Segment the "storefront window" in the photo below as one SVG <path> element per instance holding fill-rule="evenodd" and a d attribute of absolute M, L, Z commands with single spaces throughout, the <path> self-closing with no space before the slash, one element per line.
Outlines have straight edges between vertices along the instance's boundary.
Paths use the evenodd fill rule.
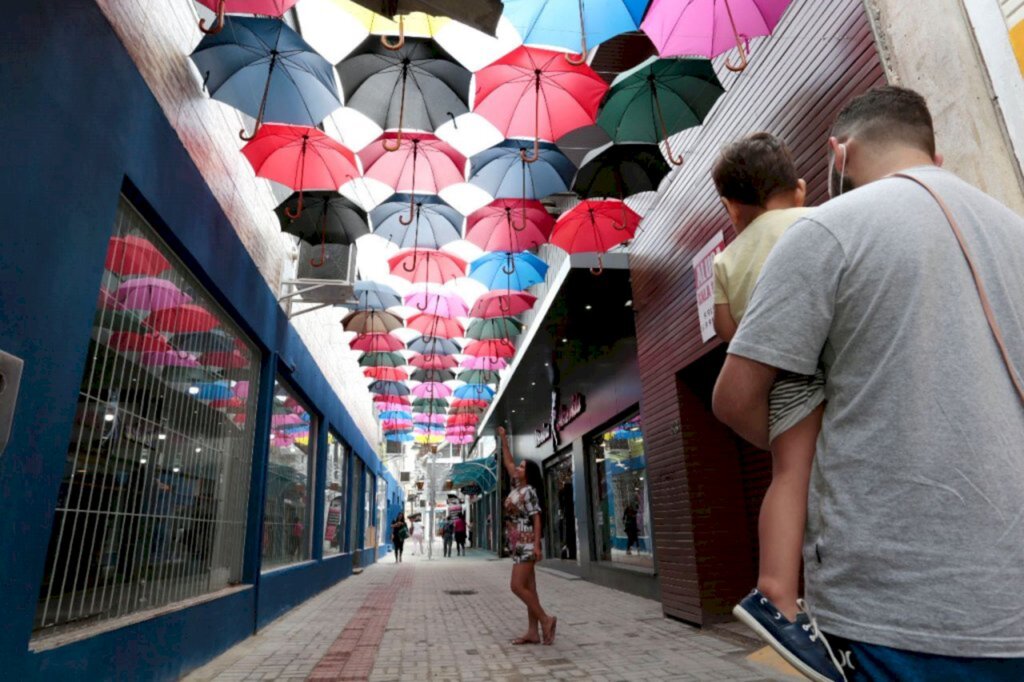
<path fill-rule="evenodd" d="M 375 476 L 367 469 L 365 471 L 364 504 L 364 517 L 365 522 L 364 537 L 364 549 L 374 549 L 377 545 L 375 519 L 374 488 Z"/>
<path fill-rule="evenodd" d="M 310 559 L 312 508 L 309 497 L 316 430 L 309 409 L 295 397 L 294 392 L 281 380 L 275 380 L 263 525 L 262 570 L 267 570 Z"/>
<path fill-rule="evenodd" d="M 360 549 L 359 531 L 360 507 L 363 503 L 363 494 L 360 488 L 364 481 L 365 466 L 360 458 L 353 456 L 349 465 L 353 467 L 352 486 L 350 495 L 349 514 L 349 548 Z"/>
<path fill-rule="evenodd" d="M 124 197 L 118 206 L 116 229 L 109 243 L 75 420 L 54 517 L 35 624 L 37 638 L 193 598 L 241 581 L 259 361 L 256 351 Z"/>
<path fill-rule="evenodd" d="M 653 569 L 653 550 L 651 539 L 646 463 L 640 419 L 638 415 L 620 423 L 591 441 L 590 454 L 594 468 L 595 491 L 593 491 L 595 540 L 598 556 L 601 560 Z"/>
<path fill-rule="evenodd" d="M 572 452 L 556 457 L 554 462 L 546 466 L 545 473 L 546 496 L 548 503 L 546 526 L 548 530 L 547 549 L 548 557 L 575 561 L 577 557 L 576 524 L 574 501 Z"/>
<path fill-rule="evenodd" d="M 377 492 L 376 490 L 378 514 L 377 512 L 378 545 L 386 544 L 390 539 L 386 531 L 390 526 L 387 517 L 387 509 L 386 484 L 384 479 L 378 479 Z"/>
<path fill-rule="evenodd" d="M 329 432 L 328 437 L 327 464 L 324 501 L 325 506 L 323 542 L 323 555 L 342 553 L 347 550 L 345 543 L 345 497 L 346 469 L 348 456 L 346 446 L 333 432 Z"/>

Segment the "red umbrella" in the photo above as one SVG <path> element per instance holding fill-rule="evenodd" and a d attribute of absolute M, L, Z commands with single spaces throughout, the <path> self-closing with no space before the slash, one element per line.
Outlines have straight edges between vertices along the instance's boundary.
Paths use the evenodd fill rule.
<path fill-rule="evenodd" d="M 373 402 L 377 404 L 389 404 L 399 406 L 408 407 L 412 405 L 409 399 L 403 396 L 395 396 L 375 395 L 373 398 Z"/>
<path fill-rule="evenodd" d="M 517 253 L 537 247 L 547 242 L 555 221 L 540 201 L 534 200 L 510 199 L 498 199 L 469 215 L 467 219 L 466 239 L 486 251 L 503 251 Z"/>
<path fill-rule="evenodd" d="M 459 414 L 454 414 L 448 418 L 447 423 L 450 426 L 465 425 L 474 425 L 479 423 L 481 416 L 476 413 L 463 413 Z"/>
<path fill-rule="evenodd" d="M 404 348 L 404 344 L 401 340 L 390 334 L 361 334 L 356 336 L 350 345 L 351 349 L 367 352 L 392 352 Z"/>
<path fill-rule="evenodd" d="M 450 356 L 434 355 L 417 355 L 410 360 L 410 364 L 421 369 L 450 369 L 457 366 L 457 362 L 454 357 Z"/>
<path fill-rule="evenodd" d="M 525 292 L 505 289 L 498 289 L 481 295 L 474 304 L 470 312 L 471 317 L 486 318 L 512 316 L 516 315 L 531 309 L 537 298 Z"/>
<path fill-rule="evenodd" d="M 486 407 L 467 405 L 463 405 L 451 408 L 450 414 L 454 416 L 459 415 L 472 415 L 477 416 L 482 415 L 482 413 L 486 411 Z"/>
<path fill-rule="evenodd" d="M 235 409 L 245 407 L 245 402 L 236 396 L 210 401 L 209 406 L 215 409 Z"/>
<path fill-rule="evenodd" d="M 193 304 L 186 304 L 162 309 L 148 315 L 145 320 L 147 325 L 158 331 L 173 333 L 194 333 L 207 332 L 218 326 L 219 322 L 215 316 L 203 307 Z"/>
<path fill-rule="evenodd" d="M 465 329 L 457 320 L 429 314 L 416 314 L 408 320 L 407 326 L 426 336 L 440 337 L 448 339 L 465 336 Z"/>
<path fill-rule="evenodd" d="M 225 13 L 232 13 L 249 14 L 280 17 L 295 5 L 298 0 L 199 0 L 199 2 L 217 14 L 216 23 L 209 29 L 205 28 L 205 19 L 199 20 L 199 28 L 205 34 L 217 34 L 223 29 Z"/>
<path fill-rule="evenodd" d="M 114 237 L 109 240 L 105 264 L 106 269 L 121 277 L 135 275 L 157 275 L 170 267 L 169 261 L 149 241 L 143 238 L 132 236 Z"/>
<path fill-rule="evenodd" d="M 205 353 L 200 357 L 200 363 L 206 366 L 235 369 L 249 366 L 248 362 L 244 356 L 237 351 L 229 352 L 218 351 Z"/>
<path fill-rule="evenodd" d="M 525 161 L 532 162 L 539 158 L 539 139 L 554 141 L 576 128 L 594 124 L 600 102 L 609 85 L 587 64 L 574 65 L 565 59 L 565 53 L 537 48 L 523 45 L 476 73 L 476 90 L 474 111 L 489 120 L 507 137 L 528 137 L 534 139 L 533 157 L 521 152 Z"/>
<path fill-rule="evenodd" d="M 293 214 L 289 207 L 285 212 L 287 216 L 294 219 L 302 213 L 302 191 L 307 190 L 336 190 L 342 185 L 359 175 L 354 153 L 346 147 L 314 127 L 280 124 L 264 124 L 242 151 L 253 167 L 257 176 L 276 181 L 300 192 L 297 209 Z"/>
<path fill-rule="evenodd" d="M 410 225 L 415 215 L 416 194 L 436 194 L 450 185 L 465 182 L 466 158 L 447 143 L 428 133 L 408 133 L 386 132 L 378 139 L 382 144 L 370 144 L 359 153 L 366 176 L 391 187 L 397 192 L 406 192 L 410 194 L 410 210 L 408 215 L 399 219 L 403 225 Z"/>
<path fill-rule="evenodd" d="M 489 401 L 481 399 L 457 399 L 452 402 L 451 408 L 454 410 L 461 408 L 467 408 L 472 407 L 486 409 L 489 405 Z"/>
<path fill-rule="evenodd" d="M 457 257 L 443 251 L 427 249 L 407 249 L 400 252 L 388 260 L 391 273 L 415 283 L 429 282 L 443 284 L 455 278 L 464 276 L 466 271 L 466 263 Z"/>
<path fill-rule="evenodd" d="M 551 243 L 563 249 L 570 254 L 581 253 L 597 253 L 599 258 L 599 268 L 591 270 L 597 275 L 602 271 L 601 255 L 617 245 L 633 238 L 640 221 L 640 216 L 621 201 L 611 200 L 585 200 L 560 217 L 551 236 Z"/>
<path fill-rule="evenodd" d="M 163 336 L 152 332 L 143 334 L 127 331 L 129 332 L 116 332 L 112 333 L 108 342 L 109 346 L 121 352 L 173 352 L 174 350 Z"/>
<path fill-rule="evenodd" d="M 363 369 L 365 377 L 371 377 L 377 380 L 390 381 L 405 381 L 409 379 L 409 373 L 403 370 L 391 367 L 367 367 Z"/>
<path fill-rule="evenodd" d="M 463 351 L 464 355 L 477 356 L 482 356 L 502 358 L 512 358 L 515 354 L 516 348 L 512 343 L 505 339 L 493 339 L 491 340 L 480 340 L 470 343 Z"/>

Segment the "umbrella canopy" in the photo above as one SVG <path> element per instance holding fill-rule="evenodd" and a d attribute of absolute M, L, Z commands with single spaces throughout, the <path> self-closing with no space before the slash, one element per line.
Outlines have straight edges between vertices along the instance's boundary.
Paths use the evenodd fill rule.
<path fill-rule="evenodd" d="M 510 358 L 514 356 L 516 351 L 516 346 L 506 339 L 494 339 L 490 340 L 482 340 L 474 341 L 467 346 L 464 350 L 464 354 L 474 356 L 482 356 L 504 358 Z"/>
<path fill-rule="evenodd" d="M 507 137 L 528 137 L 534 140 L 534 154 L 526 160 L 539 158 L 539 140 L 556 140 L 574 129 L 594 123 L 600 101 L 608 87 L 604 80 L 586 64 L 571 64 L 561 52 L 522 46 L 476 73 L 476 90 L 474 110 L 492 123 Z"/>
<path fill-rule="evenodd" d="M 190 56 L 205 78 L 205 84 L 212 97 L 234 107 L 255 118 L 257 131 L 264 120 L 314 127 L 341 105 L 330 64 L 281 19 L 232 16 L 224 19 L 224 30 L 204 37 Z"/>
<path fill-rule="evenodd" d="M 408 396 L 411 390 L 403 382 L 377 380 L 371 383 L 368 388 L 370 392 L 378 395 L 391 396 Z"/>
<path fill-rule="evenodd" d="M 408 321 L 407 326 L 426 336 L 438 337 L 449 339 L 464 336 L 465 330 L 461 323 L 455 319 L 451 318 L 422 313 L 413 316 Z"/>
<path fill-rule="evenodd" d="M 358 310 L 344 317 L 341 322 L 346 331 L 362 334 L 386 334 L 402 327 L 402 320 L 393 314 L 377 310 L 362 311 Z"/>
<path fill-rule="evenodd" d="M 306 209 L 295 219 L 288 217 L 299 213 L 300 194 L 296 192 L 275 208 L 283 232 L 293 235 L 311 244 L 332 244 L 351 245 L 357 238 L 370 233 L 366 212 L 351 200 L 334 191 L 309 191 L 301 197 Z"/>
<path fill-rule="evenodd" d="M 423 369 L 450 369 L 458 366 L 457 361 L 449 355 L 423 354 L 412 358 L 409 362 L 412 366 Z"/>
<path fill-rule="evenodd" d="M 445 384 L 437 382 L 427 382 L 417 385 L 412 391 L 413 395 L 423 398 L 446 398 L 452 394 L 452 390 Z"/>
<path fill-rule="evenodd" d="M 351 0 L 333 0 L 334 4 L 338 5 L 355 18 L 372 34 L 383 36 L 399 35 L 403 36 L 432 37 L 452 21 L 446 17 L 437 17 L 419 12 L 412 12 L 400 14 L 398 22 L 362 6 Z M 374 10 L 381 10 L 384 6 L 378 6 Z M 393 42 L 388 45 L 396 46 Z"/>
<path fill-rule="evenodd" d="M 505 0 L 505 15 L 521 35 L 524 43 L 562 47 L 568 50 L 580 52 L 580 57 L 571 61 L 582 63 L 589 49 L 619 34 L 637 29 L 649 0 L 585 0 L 527 0 Z"/>
<path fill-rule="evenodd" d="M 420 410 L 425 410 L 439 412 L 445 411 L 448 407 L 448 403 L 445 399 L 439 398 L 416 398 L 413 402 L 413 408 Z"/>
<path fill-rule="evenodd" d="M 390 187 L 397 192 L 436 194 L 448 186 L 464 181 L 466 159 L 451 146 L 429 133 L 411 133 L 400 135 L 394 132 L 385 132 L 376 142 L 369 145 L 360 152 L 366 176 Z M 398 147 L 392 154 L 384 145 L 393 146 L 397 140 Z"/>
<path fill-rule="evenodd" d="M 219 329 L 206 332 L 196 332 L 176 334 L 171 338 L 172 344 L 178 349 L 183 351 L 198 352 L 216 351 L 229 352 L 235 348 L 231 338 L 224 332 Z"/>
<path fill-rule="evenodd" d="M 382 428 L 386 431 L 399 431 L 413 428 L 413 422 L 406 420 L 384 420 L 382 423 Z"/>
<path fill-rule="evenodd" d="M 449 416 L 446 421 L 449 426 L 468 425 L 474 425 L 480 422 L 480 414 L 464 413 L 461 414 Z"/>
<path fill-rule="evenodd" d="M 384 410 L 379 413 L 378 417 L 383 420 L 391 419 L 406 420 L 412 420 L 412 412 L 405 410 Z"/>
<path fill-rule="evenodd" d="M 444 338 L 428 336 L 421 336 L 411 341 L 408 345 L 409 350 L 425 355 L 454 355 L 461 351 L 454 341 Z"/>
<path fill-rule="evenodd" d="M 728 69 L 741 72 L 748 64 L 747 42 L 753 37 L 769 35 L 777 25 L 791 0 L 693 0 L 683 3 L 673 0 L 653 0 L 641 27 L 657 48 L 660 55 L 665 57 L 699 55 L 711 58 L 736 47 L 740 58 L 739 63 L 725 62 Z"/>
<path fill-rule="evenodd" d="M 394 352 L 368 352 L 361 357 L 359 361 L 360 366 L 367 367 L 399 367 L 408 364 L 406 360 L 400 353 Z"/>
<path fill-rule="evenodd" d="M 404 344 L 401 340 L 390 334 L 381 334 L 363 334 L 357 335 L 350 345 L 351 349 L 372 353 L 376 353 L 397 351 L 403 348 Z"/>
<path fill-rule="evenodd" d="M 664 143 L 669 160 L 680 166 L 683 158 L 674 156 L 668 141 L 669 136 L 691 127 L 701 125 L 724 90 L 715 73 L 710 61 L 703 59 L 660 59 L 652 57 L 633 68 L 620 74 L 613 82 L 597 122 L 615 142 L 639 142 Z"/>
<path fill-rule="evenodd" d="M 436 195 L 420 194 L 416 195 L 402 194 L 395 194 L 391 199 L 372 210 L 370 214 L 375 234 L 403 248 L 424 248 L 437 249 L 462 237 L 463 216 Z M 410 202 L 413 206 L 413 221 L 407 221 Z"/>
<path fill-rule="evenodd" d="M 209 378 L 212 373 L 208 368 L 200 367 L 197 357 L 191 354 L 178 351 L 160 351 L 156 352 L 143 352 L 141 358 L 142 364 L 148 367 L 166 367 L 164 378 L 168 381 L 186 381 Z"/>
<path fill-rule="evenodd" d="M 462 361 L 461 366 L 468 369 L 487 369 L 496 370 L 505 369 L 508 365 L 507 361 L 503 358 L 487 356 L 469 356 Z"/>
<path fill-rule="evenodd" d="M 466 262 L 453 255 L 438 250 L 424 249 L 420 250 L 412 249 L 402 251 L 388 260 L 391 273 L 415 283 L 422 283 L 426 282 L 442 284 L 459 277 L 464 276 L 466 268 Z"/>
<path fill-rule="evenodd" d="M 471 214 L 467 219 L 466 239 L 485 251 L 525 251 L 546 243 L 554 224 L 554 219 L 538 200 L 498 199 Z"/>
<path fill-rule="evenodd" d="M 632 238 L 640 221 L 640 216 L 622 202 L 610 200 L 585 200 L 560 217 L 551 236 L 551 243 L 571 254 L 580 253 L 593 253 L 602 254 L 619 244 Z"/>
<path fill-rule="evenodd" d="M 220 325 L 218 319 L 211 313 L 203 307 L 193 304 L 183 304 L 183 305 L 167 308 L 163 308 L 148 315 L 145 321 L 147 326 L 157 331 L 173 333 L 202 332 L 208 332 Z"/>
<path fill-rule="evenodd" d="M 111 333 L 107 345 L 121 352 L 137 352 L 158 353 L 175 352 L 162 335 L 153 332 L 145 333 L 123 331 Z"/>
<path fill-rule="evenodd" d="M 431 434 L 429 435 L 418 435 L 414 436 L 414 442 L 425 445 L 437 445 L 445 442 L 444 436 L 439 434 Z"/>
<path fill-rule="evenodd" d="M 394 48 L 372 35 L 356 48 L 337 68 L 346 105 L 360 111 L 384 129 L 433 131 L 453 117 L 468 112 L 469 88 L 472 75 L 433 40 L 416 38 L 404 39 L 400 47 Z"/>
<path fill-rule="evenodd" d="M 199 0 L 199 2 L 217 14 L 217 22 L 209 29 L 205 28 L 205 19 L 199 20 L 199 28 L 205 34 L 218 33 L 224 28 L 225 13 L 238 13 L 280 17 L 295 5 L 298 0 Z"/>
<path fill-rule="evenodd" d="M 418 369 L 412 373 L 411 379 L 415 381 L 426 382 L 443 382 L 450 381 L 455 379 L 455 373 L 448 369 Z"/>
<path fill-rule="evenodd" d="M 407 371 L 392 367 L 367 367 L 362 371 L 366 377 L 384 381 L 405 381 L 409 379 L 409 375 Z"/>
<path fill-rule="evenodd" d="M 489 399 L 477 398 L 461 398 L 454 400 L 451 404 L 453 410 L 468 408 L 474 408 L 484 410 L 490 405 Z"/>
<path fill-rule="evenodd" d="M 224 400 L 232 397 L 233 395 L 229 382 L 224 380 L 213 382 L 206 382 L 198 383 L 193 386 L 194 392 L 190 390 L 194 395 L 196 399 L 205 401 Z"/>
<path fill-rule="evenodd" d="M 192 301 L 191 297 L 184 293 L 171 281 L 153 277 L 142 277 L 121 282 L 114 296 L 120 309 L 156 311 L 183 305 Z"/>
<path fill-rule="evenodd" d="M 496 198 L 540 199 L 553 194 L 567 191 L 575 170 L 573 163 L 553 144 L 544 142 L 537 145 L 537 158 L 530 163 L 523 158 L 532 144 L 527 140 L 505 140 L 471 157 L 470 162 L 471 170 L 469 182 Z"/>
<path fill-rule="evenodd" d="M 237 351 L 230 352 L 211 352 L 203 353 L 198 360 L 202 364 L 209 367 L 216 367 L 224 369 L 232 369 L 247 368 L 249 365 L 249 360 Z"/>
<path fill-rule="evenodd" d="M 415 307 L 420 311 L 446 318 L 468 317 L 468 308 L 465 303 L 457 294 L 444 292 L 415 291 L 405 296 L 404 305 Z"/>
<path fill-rule="evenodd" d="M 392 442 L 412 442 L 415 437 L 408 433 L 398 432 L 396 433 L 388 433 L 384 436 L 386 440 Z"/>
<path fill-rule="evenodd" d="M 452 416 L 466 414 L 479 416 L 486 412 L 486 402 L 484 406 L 466 404 L 460 405 L 456 407 L 452 407 L 449 412 Z M 460 401 L 465 403 L 469 403 L 474 401 Z"/>
<path fill-rule="evenodd" d="M 489 400 L 494 397 L 495 392 L 490 386 L 482 384 L 467 384 L 456 389 L 454 393 L 455 397 L 464 399 L 479 400 Z"/>
<path fill-rule="evenodd" d="M 110 238 L 105 263 L 105 269 L 121 277 L 144 275 L 151 276 L 159 274 L 170 268 L 170 264 L 154 245 L 147 240 L 140 237 L 130 236 Z"/>
<path fill-rule="evenodd" d="M 418 424 L 444 424 L 447 418 L 445 414 L 438 414 L 440 413 L 433 414 L 427 413 L 429 414 L 418 414 L 414 416 L 414 422 Z"/>
<path fill-rule="evenodd" d="M 591 151 L 585 156 L 572 185 L 572 190 L 584 199 L 597 197 L 622 199 L 637 193 L 657 190 L 662 179 L 668 174 L 670 167 L 657 147 L 651 144 L 628 143 L 624 144 L 609 143 Z"/>
<path fill-rule="evenodd" d="M 505 252 L 487 253 L 470 264 L 469 277 L 482 283 L 490 289 L 507 289 L 522 290 L 544 281 L 549 266 L 541 259 L 528 252 L 517 253 Z"/>
<path fill-rule="evenodd" d="M 388 285 L 370 281 L 359 281 L 354 286 L 354 292 L 360 307 L 364 309 L 377 309 L 382 310 L 388 308 L 400 306 L 402 302 L 397 292 Z"/>
<path fill-rule="evenodd" d="M 488 319 L 475 319 L 471 321 L 466 332 L 466 337 L 477 340 L 500 339 L 510 339 L 520 335 L 524 325 L 511 317 L 496 317 Z"/>
<path fill-rule="evenodd" d="M 411 402 L 407 397 L 399 396 L 375 395 L 372 400 L 376 404 L 390 404 L 399 406 L 399 409 L 406 409 L 411 406 Z"/>
<path fill-rule="evenodd" d="M 462 0 L 353 0 L 358 4 L 387 17 L 391 17 L 419 12 L 433 16 L 449 18 L 493 36 L 496 32 L 498 22 L 502 14 L 503 6 L 501 0 L 476 0 L 469 2 Z"/>
<path fill-rule="evenodd" d="M 500 289 L 481 295 L 474 304 L 470 312 L 472 318 L 485 318 L 506 317 L 517 315 L 531 309 L 537 298 L 525 292 Z"/>
<path fill-rule="evenodd" d="M 471 370 L 466 370 L 460 373 L 459 378 L 460 380 L 470 384 L 494 384 L 498 382 L 500 378 L 498 372 L 493 370 L 486 370 L 475 369 Z"/>

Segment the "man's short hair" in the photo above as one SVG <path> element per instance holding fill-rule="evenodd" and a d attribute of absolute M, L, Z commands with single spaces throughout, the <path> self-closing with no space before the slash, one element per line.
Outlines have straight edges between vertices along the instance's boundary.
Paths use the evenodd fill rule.
<path fill-rule="evenodd" d="M 853 99 L 838 115 L 833 126 L 832 135 L 841 141 L 853 137 L 872 143 L 898 143 L 914 146 L 934 157 L 935 153 L 935 138 L 932 118 L 924 98 L 913 90 L 896 86 L 884 86 L 869 91 Z"/>
<path fill-rule="evenodd" d="M 798 175 L 789 149 L 781 139 L 767 132 L 758 132 L 747 136 L 723 148 L 712 170 L 712 177 L 719 195 L 724 198 L 746 205 L 764 207 L 772 196 L 780 192 L 795 190 L 798 185 Z"/>

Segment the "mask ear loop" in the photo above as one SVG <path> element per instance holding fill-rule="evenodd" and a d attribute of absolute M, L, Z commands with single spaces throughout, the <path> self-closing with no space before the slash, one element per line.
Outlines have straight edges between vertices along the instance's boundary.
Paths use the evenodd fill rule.
<path fill-rule="evenodd" d="M 839 145 L 843 152 L 843 157 L 841 165 L 838 192 L 837 196 L 841 196 L 844 191 L 845 172 L 848 155 L 847 147 L 845 143 Z"/>

